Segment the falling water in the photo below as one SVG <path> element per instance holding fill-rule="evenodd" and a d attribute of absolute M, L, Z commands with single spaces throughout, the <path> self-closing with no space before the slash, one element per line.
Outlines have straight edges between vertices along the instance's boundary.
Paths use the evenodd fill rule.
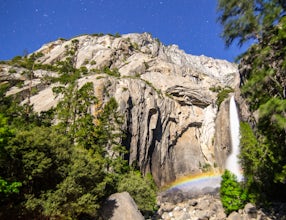
<path fill-rule="evenodd" d="M 230 100 L 229 113 L 230 125 L 230 129 L 231 143 L 232 149 L 231 153 L 227 159 L 226 164 L 226 168 L 236 175 L 238 181 L 242 181 L 243 177 L 239 163 L 239 159 L 238 158 L 240 150 L 239 151 L 240 140 L 239 123 L 239 119 L 236 105 L 235 100 L 233 95 Z"/>

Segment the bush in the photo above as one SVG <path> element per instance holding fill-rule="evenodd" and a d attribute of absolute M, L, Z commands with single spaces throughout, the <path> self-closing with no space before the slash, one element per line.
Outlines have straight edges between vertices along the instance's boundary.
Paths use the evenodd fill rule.
<path fill-rule="evenodd" d="M 118 77 L 120 77 L 120 74 L 117 68 L 111 69 L 109 67 L 105 66 L 103 69 L 103 72 L 111 76 Z"/>
<path fill-rule="evenodd" d="M 218 94 L 217 97 L 216 103 L 218 107 L 219 108 L 222 102 L 228 97 L 229 93 L 233 92 L 234 90 L 231 88 L 223 88 L 225 89 L 221 89 Z"/>
<path fill-rule="evenodd" d="M 236 211 L 242 208 L 243 208 L 246 203 L 248 197 L 246 192 L 238 182 L 236 176 L 228 170 L 226 170 L 222 176 L 222 179 L 220 191 L 220 198 L 226 214 L 230 214 L 232 211 Z"/>
<path fill-rule="evenodd" d="M 122 179 L 120 181 L 118 187 L 118 191 L 120 192 L 127 191 L 135 201 L 139 208 L 141 212 L 145 213 L 148 212 L 153 212 L 156 208 L 156 192 L 157 190 L 154 182 L 152 178 L 151 174 L 147 174 L 144 178 L 139 171 L 130 171 L 128 174 L 124 175 Z"/>
<path fill-rule="evenodd" d="M 11 73 L 16 73 L 18 72 L 14 69 L 12 68 L 10 68 L 8 72 Z"/>

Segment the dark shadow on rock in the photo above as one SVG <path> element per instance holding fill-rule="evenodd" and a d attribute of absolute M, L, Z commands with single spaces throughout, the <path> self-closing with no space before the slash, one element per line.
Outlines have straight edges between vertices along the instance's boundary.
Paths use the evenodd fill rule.
<path fill-rule="evenodd" d="M 107 220 L 112 218 L 114 214 L 114 210 L 119 207 L 118 206 L 116 200 L 117 199 L 107 199 L 104 203 L 100 211 L 100 216 L 102 220 Z"/>
<path fill-rule="evenodd" d="M 120 192 L 122 193 L 117 193 L 110 195 L 103 205 L 101 211 L 101 216 L 100 220 L 123 220 L 121 219 L 128 220 L 144 220 L 144 218 L 140 211 L 139 211 L 137 206 L 133 199 L 128 192 Z"/>

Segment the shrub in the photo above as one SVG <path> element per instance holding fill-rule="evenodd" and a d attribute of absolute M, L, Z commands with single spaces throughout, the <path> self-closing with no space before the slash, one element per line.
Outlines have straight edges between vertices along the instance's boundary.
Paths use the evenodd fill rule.
<path fill-rule="evenodd" d="M 153 212 L 156 208 L 156 192 L 157 190 L 154 182 L 152 178 L 151 174 L 147 174 L 144 178 L 139 171 L 130 171 L 128 174 L 124 175 L 122 179 L 120 181 L 118 187 L 118 191 L 120 192 L 127 191 L 135 201 L 138 206 L 139 209 L 144 213 L 149 212 Z"/>
<path fill-rule="evenodd" d="M 223 173 L 222 178 L 220 192 L 220 198 L 226 214 L 230 214 L 232 211 L 236 211 L 242 208 L 243 208 L 246 203 L 248 197 L 246 191 L 245 191 L 237 180 L 236 176 L 228 170 L 225 170 L 224 175 Z"/>
<path fill-rule="evenodd" d="M 14 69 L 12 68 L 10 68 L 8 72 L 11 73 L 16 73 L 18 72 Z"/>
<path fill-rule="evenodd" d="M 216 103 L 218 107 L 219 108 L 221 104 L 228 96 L 228 94 L 234 91 L 232 88 L 225 88 L 221 90 L 220 90 L 219 94 L 218 92 Z"/>
<path fill-rule="evenodd" d="M 95 65 L 96 63 L 95 59 L 94 61 L 93 59 L 90 63 L 91 65 Z"/>
<path fill-rule="evenodd" d="M 118 77 L 120 77 L 120 74 L 117 68 L 111 69 L 110 68 L 106 66 L 106 67 L 103 68 L 103 72 L 111 76 Z"/>

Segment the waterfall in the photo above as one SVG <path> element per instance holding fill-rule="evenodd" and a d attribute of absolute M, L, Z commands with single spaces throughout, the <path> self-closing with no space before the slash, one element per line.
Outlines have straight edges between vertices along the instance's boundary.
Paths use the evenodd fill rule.
<path fill-rule="evenodd" d="M 239 147 L 240 143 L 239 119 L 238 114 L 238 113 L 234 97 L 233 95 L 230 100 L 229 111 L 230 128 L 231 146 L 232 148 L 231 153 L 228 157 L 226 161 L 226 169 L 227 169 L 236 175 L 238 181 L 242 181 L 243 177 L 240 165 L 239 164 L 239 160 L 238 158 L 240 151 Z"/>

